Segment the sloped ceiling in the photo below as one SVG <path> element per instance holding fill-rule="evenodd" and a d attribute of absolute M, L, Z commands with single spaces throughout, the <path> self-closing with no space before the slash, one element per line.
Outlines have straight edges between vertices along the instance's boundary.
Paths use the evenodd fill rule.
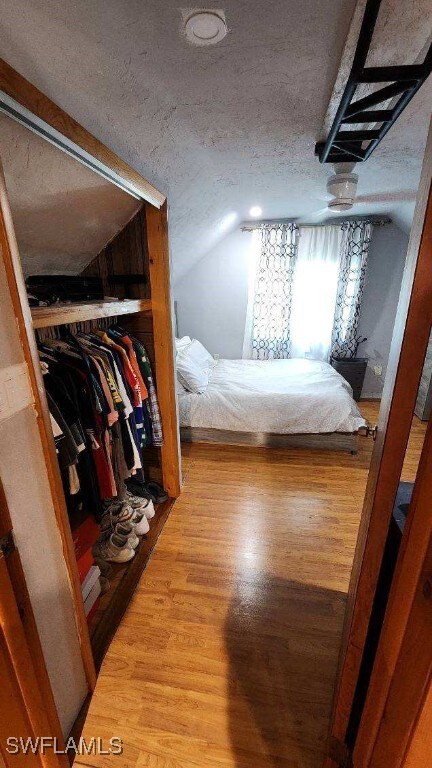
<path fill-rule="evenodd" d="M 238 221 L 244 220 L 251 205 L 260 203 L 265 218 L 310 216 L 325 205 L 323 191 L 331 168 L 320 166 L 314 155 L 314 144 L 320 134 L 355 7 L 355 0 L 238 0 L 217 5 L 225 10 L 230 33 L 215 47 L 193 48 L 180 33 L 181 9 L 171 0 L 70 0 L 16 0 L 2 9 L 2 55 L 7 61 L 169 196 L 174 279 L 181 276 Z M 429 83 L 414 99 L 411 106 L 367 164 L 359 167 L 360 178 L 358 194 L 367 199 L 355 212 L 389 212 L 401 223 L 409 224 L 429 118 L 432 89 Z M 426 1 L 384 0 L 386 17 L 392 18 L 392 37 L 386 33 L 385 45 L 397 52 L 408 33 L 419 36 L 411 46 L 415 51 L 430 32 Z M 415 16 L 414 23 L 406 23 L 409 12 Z M 405 34 L 394 43 L 402 28 Z"/>
<path fill-rule="evenodd" d="M 140 203 L 55 147 L 5 115 L 0 114 L 0 152 L 23 269 L 25 275 L 49 273 L 78 274 L 92 259 L 123 227 L 138 209 Z"/>

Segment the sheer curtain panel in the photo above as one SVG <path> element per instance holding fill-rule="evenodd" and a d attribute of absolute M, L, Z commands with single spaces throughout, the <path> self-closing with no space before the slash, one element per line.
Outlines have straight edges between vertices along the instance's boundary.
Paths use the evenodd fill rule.
<path fill-rule="evenodd" d="M 328 225 L 320 227 L 301 227 L 294 277 L 292 309 L 291 316 L 291 357 L 311 358 L 328 361 L 330 356 L 341 255 L 341 242 L 342 238 L 341 227 Z"/>

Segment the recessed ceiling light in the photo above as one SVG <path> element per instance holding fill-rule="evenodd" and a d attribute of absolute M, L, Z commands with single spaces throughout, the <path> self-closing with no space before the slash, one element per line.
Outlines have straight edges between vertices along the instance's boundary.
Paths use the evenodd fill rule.
<path fill-rule="evenodd" d="M 184 27 L 186 36 L 189 41 L 194 44 L 199 46 L 214 45 L 225 37 L 228 31 L 224 11 L 217 9 L 202 9 L 200 10 L 194 9 L 184 17 Z"/>
<path fill-rule="evenodd" d="M 262 208 L 259 206 L 252 206 L 249 211 L 249 215 L 254 218 L 257 218 L 261 216 L 262 214 Z"/>

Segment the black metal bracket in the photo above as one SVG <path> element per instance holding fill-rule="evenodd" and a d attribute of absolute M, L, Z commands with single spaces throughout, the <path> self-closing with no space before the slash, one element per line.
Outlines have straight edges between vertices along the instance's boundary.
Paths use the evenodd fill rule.
<path fill-rule="evenodd" d="M 432 43 L 422 64 L 375 67 L 365 67 L 366 60 L 382 0 L 368 0 L 366 5 L 351 71 L 330 131 L 327 140 L 316 144 L 315 152 L 321 163 L 360 162 L 367 160 L 432 71 Z M 367 96 L 352 102 L 358 85 L 364 83 L 389 83 Z M 342 124 L 368 124 L 380 123 L 380 127 L 360 130 L 341 130 Z M 384 102 L 400 96 L 392 108 L 374 109 Z"/>

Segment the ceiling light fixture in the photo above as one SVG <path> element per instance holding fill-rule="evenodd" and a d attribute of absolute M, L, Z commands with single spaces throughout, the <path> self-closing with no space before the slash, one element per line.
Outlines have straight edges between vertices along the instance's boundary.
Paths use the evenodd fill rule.
<path fill-rule="evenodd" d="M 195 45 L 200 46 L 214 45 L 223 39 L 226 35 L 228 31 L 224 11 L 217 9 L 194 9 L 183 15 L 184 27 L 186 38 Z"/>
<path fill-rule="evenodd" d="M 344 211 L 352 209 L 356 195 L 358 180 L 358 175 L 352 172 L 355 164 L 343 163 L 338 163 L 333 166 L 335 173 L 327 180 L 327 192 L 333 198 L 328 203 L 328 209 L 335 211 Z"/>
<path fill-rule="evenodd" d="M 262 214 L 262 208 L 256 205 L 251 207 L 249 211 L 249 215 L 253 218 L 259 218 Z"/>

